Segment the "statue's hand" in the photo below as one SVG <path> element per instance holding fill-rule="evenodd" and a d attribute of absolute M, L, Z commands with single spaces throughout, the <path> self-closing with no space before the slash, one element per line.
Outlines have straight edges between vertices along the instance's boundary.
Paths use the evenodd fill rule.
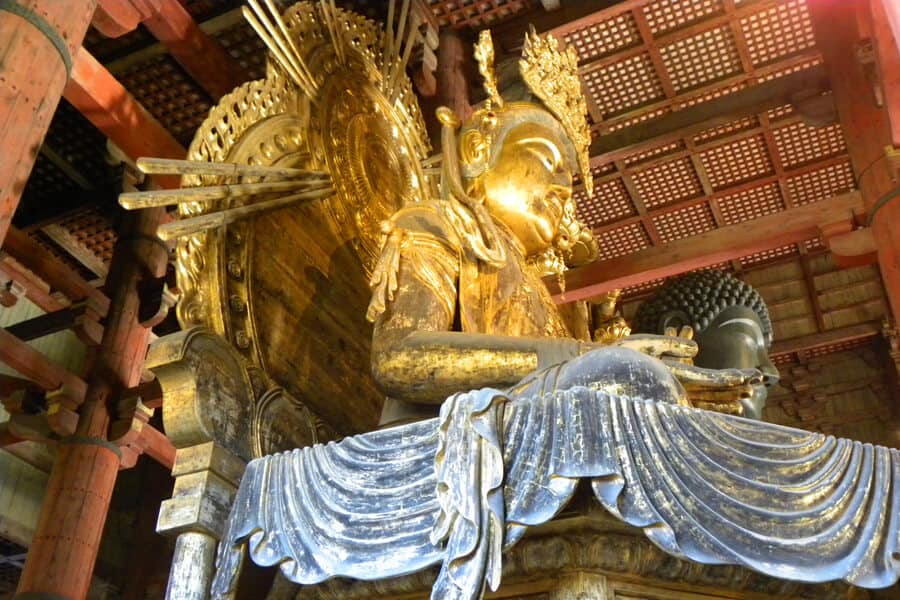
<path fill-rule="evenodd" d="M 667 335 L 641 334 L 627 336 L 616 341 L 612 345 L 631 349 L 656 358 L 689 359 L 697 354 L 698 348 L 697 343 L 687 337 L 679 337 Z"/>
<path fill-rule="evenodd" d="M 707 369 L 684 363 L 677 360 L 663 359 L 669 370 L 679 381 L 685 389 L 690 405 L 698 408 L 731 414 L 742 415 L 744 410 L 741 399 L 751 397 L 753 393 L 753 386 L 762 384 L 763 374 L 756 369 Z"/>

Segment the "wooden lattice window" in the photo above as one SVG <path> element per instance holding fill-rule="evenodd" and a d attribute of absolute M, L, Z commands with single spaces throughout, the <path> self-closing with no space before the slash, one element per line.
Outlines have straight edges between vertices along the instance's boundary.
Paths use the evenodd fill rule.
<path fill-rule="evenodd" d="M 799 206 L 827 199 L 838 194 L 846 192 L 855 188 L 855 180 L 849 160 L 792 177 L 788 181 L 788 185 L 794 204 Z"/>
<path fill-rule="evenodd" d="M 738 183 L 754 179 L 773 172 L 773 168 L 768 153 L 764 137 L 760 135 L 755 135 L 716 147 L 701 153 L 701 159 L 713 188 L 718 190 Z"/>
<path fill-rule="evenodd" d="M 807 252 L 816 252 L 827 248 L 821 238 L 817 237 L 813 239 L 803 242 L 805 248 Z"/>
<path fill-rule="evenodd" d="M 653 221 L 663 244 L 709 231 L 715 228 L 715 221 L 707 203 L 696 204 L 654 216 Z"/>
<path fill-rule="evenodd" d="M 579 219 L 590 227 L 595 227 L 634 215 L 635 210 L 627 191 L 621 179 L 617 178 L 600 183 L 595 187 L 593 196 L 589 201 L 583 189 L 576 192 L 575 197 Z"/>
<path fill-rule="evenodd" d="M 623 300 L 648 295 L 664 284 L 666 280 L 661 278 L 626 287 L 622 289 L 621 296 Z"/>
<path fill-rule="evenodd" d="M 636 187 L 645 205 L 649 208 L 657 207 L 696 197 L 703 193 L 701 185 L 691 161 L 687 158 L 682 158 L 649 167 L 631 175 Z"/>
<path fill-rule="evenodd" d="M 778 183 L 771 183 L 719 198 L 718 202 L 725 224 L 730 225 L 746 221 L 784 210 L 785 206 Z"/>
<path fill-rule="evenodd" d="M 815 45 L 813 30 L 805 0 L 786 0 L 778 3 L 772 8 L 755 13 L 741 19 L 740 25 L 744 35 L 753 66 L 765 65 L 812 47 Z"/>
<path fill-rule="evenodd" d="M 566 42 L 575 47 L 581 62 L 586 62 L 641 43 L 641 37 L 631 12 L 626 12 L 609 19 L 596 23 L 569 33 L 566 37 Z"/>
<path fill-rule="evenodd" d="M 840 124 L 817 128 L 812 127 L 801 122 L 797 122 L 774 130 L 773 134 L 779 154 L 786 169 L 843 153 L 846 149 L 843 133 Z"/>
<path fill-rule="evenodd" d="M 855 349 L 870 344 L 872 340 L 868 337 L 839 342 L 829 345 L 817 347 L 807 350 L 806 354 L 809 359 L 815 358 L 836 353 Z"/>
<path fill-rule="evenodd" d="M 746 88 L 747 84 L 742 82 L 729 85 L 719 86 L 707 91 L 695 94 L 689 94 L 684 98 L 675 103 L 675 108 L 679 110 L 688 107 L 703 103 L 708 101 L 728 95 Z"/>
<path fill-rule="evenodd" d="M 785 67 L 763 73 L 759 78 L 760 83 L 773 80 L 778 78 L 805 70 L 822 64 L 822 60 L 821 57 L 815 57 L 808 60 L 786 66 Z"/>
<path fill-rule="evenodd" d="M 670 112 L 669 108 L 665 106 L 644 111 L 639 114 L 615 121 L 607 125 L 603 125 L 602 131 L 611 132 L 643 122 L 656 119 Z"/>
<path fill-rule="evenodd" d="M 740 59 L 732 33 L 728 25 L 705 31 L 693 36 L 679 40 L 661 48 L 661 54 L 668 74 L 676 91 L 680 92 L 698 87 L 713 81 L 717 81 L 738 73 L 742 70 Z"/>
<path fill-rule="evenodd" d="M 766 115 L 769 120 L 774 123 L 780 120 L 788 117 L 794 114 L 795 111 L 793 105 L 787 104 L 767 111 Z"/>
<path fill-rule="evenodd" d="M 621 113 L 663 98 L 664 93 L 648 53 L 643 53 L 585 73 L 583 77 L 585 85 L 604 117 Z"/>
<path fill-rule="evenodd" d="M 684 1 L 662 0 L 656 0 L 646 5 L 643 10 L 651 31 L 656 36 L 679 29 L 696 22 L 724 12 L 721 0 L 690 0 Z"/>
<path fill-rule="evenodd" d="M 609 259 L 633 253 L 648 247 L 651 243 L 642 223 L 638 222 L 602 232 L 599 236 L 599 256 L 601 260 Z"/>

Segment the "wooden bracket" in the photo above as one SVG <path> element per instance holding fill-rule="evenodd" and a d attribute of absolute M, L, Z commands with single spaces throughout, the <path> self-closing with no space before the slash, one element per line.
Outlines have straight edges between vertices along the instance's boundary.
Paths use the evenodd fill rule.
<path fill-rule="evenodd" d="M 181 297 L 181 292 L 176 288 L 169 288 L 166 282 L 166 277 L 142 282 L 139 286 L 140 305 L 138 320 L 142 327 L 151 328 L 162 322 Z"/>
<path fill-rule="evenodd" d="M 19 299 L 25 297 L 27 292 L 26 287 L 14 280 L 4 273 L 0 273 L 0 306 L 7 307 L 11 307 L 15 305 Z"/>

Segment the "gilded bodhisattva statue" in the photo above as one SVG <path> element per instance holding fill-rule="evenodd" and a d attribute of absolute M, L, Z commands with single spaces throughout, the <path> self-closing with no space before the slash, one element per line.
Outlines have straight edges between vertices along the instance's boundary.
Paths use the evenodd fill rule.
<path fill-rule="evenodd" d="M 564 268 L 565 262 L 590 260 L 596 256 L 596 243 L 575 217 L 572 176 L 580 170 L 587 191 L 592 190 L 588 154 L 590 131 L 574 54 L 558 51 L 555 39 L 528 34 L 520 64 L 519 99 L 502 98 L 493 75 L 491 35 L 484 31 L 475 50 L 490 98 L 464 125 L 445 107 L 437 112 L 443 126 L 441 196 L 400 210 L 385 225 L 387 239 L 373 277 L 374 292 L 367 316 L 374 321 L 373 370 L 377 382 L 388 396 L 385 420 L 395 421 L 420 415 L 409 403 L 440 403 L 453 392 L 488 386 L 508 389 L 513 395 L 543 393 L 579 383 L 597 389 L 689 405 L 684 387 L 724 398 L 741 395 L 762 377 L 754 371 L 700 369 L 675 359 L 693 356 L 698 348 L 690 339 L 638 334 L 613 341 L 616 350 L 573 338 L 541 279 L 550 268 Z M 662 357 L 671 374 L 662 371 L 656 357 Z"/>

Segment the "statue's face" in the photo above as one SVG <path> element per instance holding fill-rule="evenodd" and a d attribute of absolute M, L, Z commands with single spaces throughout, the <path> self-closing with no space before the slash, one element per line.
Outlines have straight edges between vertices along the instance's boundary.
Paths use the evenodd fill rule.
<path fill-rule="evenodd" d="M 558 233 L 565 205 L 572 197 L 572 167 L 561 132 L 541 124 L 525 122 L 508 133 L 499 149 L 497 155 L 482 177 L 486 207 L 493 217 L 508 227 L 520 242 L 527 257 L 547 250 Z"/>
<path fill-rule="evenodd" d="M 763 372 L 764 380 L 762 384 L 754 387 L 753 396 L 742 401 L 745 416 L 760 419 L 767 395 L 768 388 L 778 382 L 779 374 L 768 355 L 762 326 L 754 310 L 740 306 L 726 308 L 713 321 L 710 325 L 696 336 L 700 351 L 693 361 L 697 366 L 716 369 L 733 368 L 741 369 L 754 368 Z"/>

